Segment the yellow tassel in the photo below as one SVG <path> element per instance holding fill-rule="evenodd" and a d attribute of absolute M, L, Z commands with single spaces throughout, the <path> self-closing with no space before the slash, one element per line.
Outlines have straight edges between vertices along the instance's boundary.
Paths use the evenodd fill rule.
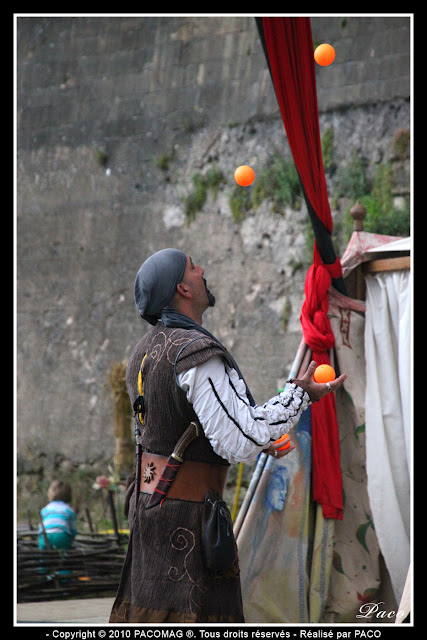
<path fill-rule="evenodd" d="M 138 389 L 139 395 L 143 395 L 142 375 L 142 371 L 145 359 L 147 356 L 147 354 L 145 354 L 141 363 L 141 364 L 138 376 Z"/>
<path fill-rule="evenodd" d="M 143 358 L 140 368 L 138 376 L 138 391 L 140 396 L 143 396 L 143 386 L 142 371 L 145 359 L 147 357 L 147 353 L 146 353 Z M 143 417 L 143 416 L 140 412 L 139 417 L 139 419 L 142 425 L 144 424 Z"/>

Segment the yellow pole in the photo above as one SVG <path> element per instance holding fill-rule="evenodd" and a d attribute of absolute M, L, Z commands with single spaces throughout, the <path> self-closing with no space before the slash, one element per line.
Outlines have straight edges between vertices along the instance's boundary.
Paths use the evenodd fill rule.
<path fill-rule="evenodd" d="M 240 462 L 239 465 L 236 487 L 234 502 L 231 515 L 233 524 L 235 519 L 237 510 L 239 496 L 240 494 L 240 490 L 244 463 Z"/>

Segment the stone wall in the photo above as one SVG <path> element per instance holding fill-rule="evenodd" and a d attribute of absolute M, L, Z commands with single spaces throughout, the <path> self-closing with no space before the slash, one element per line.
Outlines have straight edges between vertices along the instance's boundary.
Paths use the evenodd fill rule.
<path fill-rule="evenodd" d="M 106 374 L 111 363 L 126 359 L 133 345 L 149 327 L 141 323 L 133 303 L 133 279 L 141 263 L 150 253 L 167 246 L 181 248 L 205 269 L 208 282 L 217 297 L 217 307 L 206 314 L 206 324 L 234 353 L 259 403 L 272 396 L 285 379 L 301 336 L 299 321 L 307 263 L 305 206 L 276 212 L 268 199 L 237 223 L 230 210 L 234 168 L 246 163 L 261 171 L 273 149 L 287 157 L 290 152 L 253 17 L 17 17 L 17 440 L 20 461 L 42 454 L 50 459 L 59 454 L 76 461 L 111 459 L 114 451 L 112 396 Z M 372 167 L 386 155 L 395 131 L 410 128 L 409 17 L 312 18 L 313 41 L 332 43 L 338 53 L 332 66 L 316 70 L 321 130 L 333 124 L 336 163 L 346 162 L 355 147 Z M 226 177 L 215 195 L 210 190 L 206 203 L 189 225 L 185 215 L 185 198 L 192 193 L 194 172 L 204 173 L 218 166 Z"/>

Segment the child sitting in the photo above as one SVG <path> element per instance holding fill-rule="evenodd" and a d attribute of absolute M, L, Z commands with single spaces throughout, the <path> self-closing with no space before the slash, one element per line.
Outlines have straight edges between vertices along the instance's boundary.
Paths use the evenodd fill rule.
<path fill-rule="evenodd" d="M 76 526 L 76 516 L 74 511 L 69 504 L 71 500 L 71 488 L 69 484 L 59 480 L 55 480 L 51 484 L 48 490 L 48 496 L 49 502 L 41 511 L 41 516 L 49 547 L 46 547 L 46 542 L 43 533 L 43 527 L 39 525 L 38 545 L 40 550 L 51 549 L 71 549 L 77 531 Z"/>

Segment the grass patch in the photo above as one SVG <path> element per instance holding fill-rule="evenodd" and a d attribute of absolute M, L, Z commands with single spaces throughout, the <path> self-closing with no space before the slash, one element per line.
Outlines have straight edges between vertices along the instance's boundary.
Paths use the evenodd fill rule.
<path fill-rule="evenodd" d="M 286 205 L 296 210 L 301 210 L 302 192 L 298 175 L 293 159 L 283 157 L 275 151 L 270 158 L 265 168 L 256 175 L 256 179 L 251 187 L 245 187 L 235 186 L 229 198 L 229 204 L 234 222 L 241 222 L 249 210 L 258 208 L 265 199 L 272 199 L 272 211 L 283 215 Z"/>
<path fill-rule="evenodd" d="M 330 126 L 323 132 L 321 140 L 321 144 L 323 163 L 325 171 L 330 173 L 334 171 L 335 169 L 333 150 L 334 138 L 334 130 L 332 126 Z"/>
<path fill-rule="evenodd" d="M 169 169 L 170 163 L 172 159 L 172 155 L 164 153 L 160 155 L 155 159 L 155 163 L 156 167 L 157 167 L 163 171 L 167 171 Z"/>
<path fill-rule="evenodd" d="M 388 235 L 405 237 L 410 235 L 410 208 L 408 203 L 402 208 L 394 206 L 393 196 L 394 180 L 392 163 L 383 163 L 378 165 L 375 174 L 372 185 L 368 185 L 363 164 L 359 161 L 355 160 L 352 167 L 344 174 L 344 180 L 340 185 L 341 193 L 345 194 L 343 185 L 348 185 L 350 196 L 354 202 L 358 200 L 367 209 L 367 215 L 364 221 L 364 230 L 368 232 Z M 343 225 L 347 243 L 353 229 L 353 223 L 348 209 Z"/>
<path fill-rule="evenodd" d="M 286 332 L 292 310 L 292 306 L 291 303 L 288 298 L 286 298 L 280 319 L 281 326 L 284 332 Z"/>
<path fill-rule="evenodd" d="M 251 199 L 247 188 L 236 185 L 233 190 L 229 198 L 229 204 L 231 211 L 233 220 L 238 223 L 243 221 L 247 212 L 252 207 Z"/>
<path fill-rule="evenodd" d="M 221 184 L 226 182 L 222 170 L 217 167 L 212 167 L 205 173 L 207 174 L 196 173 L 192 175 L 193 191 L 185 198 L 184 205 L 184 211 L 187 223 L 188 224 L 195 220 L 197 213 L 204 207 L 207 197 L 208 191 L 211 190 L 215 199 L 217 197 L 218 189 Z"/>
<path fill-rule="evenodd" d="M 356 151 L 353 151 L 350 162 L 348 164 L 341 166 L 337 173 L 338 182 L 335 195 L 339 197 L 346 197 L 354 201 L 369 193 L 369 188 L 366 173 L 366 165 L 361 159 L 359 155 Z"/>
<path fill-rule="evenodd" d="M 283 158 L 279 153 L 274 153 L 268 163 L 266 168 L 258 176 L 253 188 L 251 196 L 251 202 L 254 207 L 258 207 L 264 199 L 271 198 L 273 201 L 273 208 L 274 212 L 279 213 L 283 212 L 284 207 L 289 206 L 295 210 L 301 210 L 302 192 L 298 175 L 293 158 Z"/>

